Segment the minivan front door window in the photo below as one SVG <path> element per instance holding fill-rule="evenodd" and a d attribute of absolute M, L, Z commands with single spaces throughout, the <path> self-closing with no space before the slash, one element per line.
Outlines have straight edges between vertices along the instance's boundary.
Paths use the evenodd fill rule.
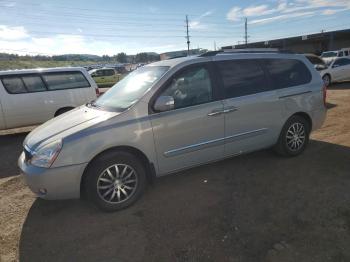
<path fill-rule="evenodd" d="M 174 78 L 169 86 L 161 95 L 164 96 L 172 96 L 175 102 L 174 107 L 176 109 L 201 104 L 212 101 L 212 88 L 208 70 L 203 67 L 197 67 L 188 69 L 180 74 Z"/>
<path fill-rule="evenodd" d="M 122 111 L 126 109 L 132 105 L 136 102 L 151 88 L 153 84 L 157 81 L 165 74 L 169 67 L 165 66 L 146 66 L 138 69 L 131 73 L 116 84 L 110 89 L 102 96 L 94 102 L 95 106 L 109 110 Z"/>

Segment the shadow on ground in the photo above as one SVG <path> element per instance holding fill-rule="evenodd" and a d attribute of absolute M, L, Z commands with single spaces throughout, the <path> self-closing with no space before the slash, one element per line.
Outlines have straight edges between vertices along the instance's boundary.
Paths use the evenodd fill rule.
<path fill-rule="evenodd" d="M 333 84 L 326 89 L 335 90 L 345 90 L 350 89 L 350 81 L 346 81 L 342 82 Z"/>
<path fill-rule="evenodd" d="M 20 171 L 17 165 L 17 161 L 23 149 L 22 143 L 28 133 L 18 133 L 16 134 L 0 135 L 0 155 L 2 159 L 0 167 L 0 179 L 12 176 L 18 175 Z"/>
<path fill-rule="evenodd" d="M 51 201 L 36 200 L 29 211 L 22 230 L 19 249 L 20 261 L 270 261 L 350 261 L 350 148 L 323 142 L 312 140 L 308 149 L 301 156 L 293 158 L 282 158 L 274 155 L 269 151 L 262 151 L 189 170 L 180 174 L 157 179 L 155 186 L 150 186 L 145 194 L 134 206 L 116 213 L 101 213 L 85 201 Z"/>

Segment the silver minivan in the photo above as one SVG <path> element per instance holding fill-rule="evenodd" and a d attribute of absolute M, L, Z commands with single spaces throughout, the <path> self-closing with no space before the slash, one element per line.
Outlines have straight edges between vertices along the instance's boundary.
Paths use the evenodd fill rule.
<path fill-rule="evenodd" d="M 61 199 L 86 197 L 103 210 L 112 211 L 127 207 L 139 198 L 149 180 L 181 170 L 249 152 L 272 147 L 280 154 L 286 156 L 296 156 L 303 152 L 308 143 L 310 132 L 322 126 L 326 115 L 325 99 L 326 91 L 320 76 L 311 63 L 304 56 L 280 52 L 237 50 L 233 52 L 211 52 L 201 55 L 162 61 L 144 66 L 131 73 L 97 100 L 75 109 L 53 119 L 38 127 L 27 136 L 24 142 L 24 150 L 18 162 L 28 185 L 39 197 L 46 199 Z"/>

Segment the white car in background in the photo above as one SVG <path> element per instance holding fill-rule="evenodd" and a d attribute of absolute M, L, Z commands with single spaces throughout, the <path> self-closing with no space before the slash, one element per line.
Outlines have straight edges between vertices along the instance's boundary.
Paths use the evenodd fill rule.
<path fill-rule="evenodd" d="M 54 68 L 50 69 L 38 69 L 22 70 L 0 71 L 0 130 L 41 124 L 54 117 L 86 103 L 96 99 L 99 92 L 95 82 L 84 68 Z"/>
<path fill-rule="evenodd" d="M 327 65 L 329 65 L 335 60 L 339 57 L 349 57 L 350 55 L 350 48 L 343 48 L 340 50 L 334 51 L 330 51 L 324 52 L 321 54 L 321 58 L 324 60 Z"/>
<path fill-rule="evenodd" d="M 342 58 L 339 58 L 334 61 L 330 64 L 328 68 L 320 72 L 320 73 L 325 85 L 328 86 L 332 83 L 350 80 L 350 58 L 344 58 L 346 57 Z"/>

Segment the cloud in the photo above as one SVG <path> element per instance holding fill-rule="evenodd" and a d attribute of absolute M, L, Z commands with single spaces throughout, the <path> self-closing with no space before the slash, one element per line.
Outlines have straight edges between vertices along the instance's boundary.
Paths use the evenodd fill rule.
<path fill-rule="evenodd" d="M 206 17 L 212 15 L 213 11 L 208 11 L 202 14 L 198 17 L 194 19 L 195 20 L 189 22 L 189 26 L 191 29 L 198 30 L 203 30 L 208 28 L 208 25 L 203 23 L 202 22 L 201 20 Z"/>
<path fill-rule="evenodd" d="M 16 2 L 8 1 L 1 1 L 0 4 L 5 7 L 12 7 L 16 6 Z"/>
<path fill-rule="evenodd" d="M 8 34 L 9 30 L 14 33 L 14 27 L 0 26 L 0 52 L 16 53 L 22 55 L 26 54 L 33 55 L 39 54 L 44 55 L 53 55 L 74 53 L 75 54 L 88 54 L 105 55 L 103 54 L 113 55 L 123 51 L 129 54 L 135 54 L 139 52 L 147 52 L 149 51 L 164 52 L 175 48 L 179 45 L 173 40 L 165 41 L 163 45 L 159 45 L 158 39 L 144 39 L 143 46 L 140 50 L 140 42 L 131 40 L 129 41 L 120 41 L 116 43 L 115 41 L 106 41 L 83 35 L 79 33 L 75 34 L 51 34 L 44 36 L 38 36 L 33 34 L 23 27 L 16 27 L 16 40 L 13 34 L 10 39 L 5 33 L 6 38 L 2 37 L 4 29 Z"/>
<path fill-rule="evenodd" d="M 244 9 L 242 13 L 243 13 L 243 15 L 248 17 L 253 16 L 260 16 L 270 14 L 276 11 L 273 9 L 269 9 L 267 5 L 260 5 L 258 6 L 251 6 Z"/>
<path fill-rule="evenodd" d="M 153 6 L 149 6 L 148 9 L 150 13 L 155 13 L 160 9 L 158 8 Z"/>
<path fill-rule="evenodd" d="M 278 20 L 286 20 L 291 19 L 297 17 L 301 17 L 313 15 L 316 12 L 322 15 L 333 15 L 338 12 L 345 11 L 350 9 L 350 0 L 283 0 L 279 0 L 276 4 L 272 4 L 252 5 L 247 7 L 235 6 L 231 8 L 227 14 L 227 19 L 230 21 L 237 21 L 245 17 L 249 17 L 256 18 L 251 23 L 260 24 L 272 22 Z M 264 17 L 259 19 L 258 17 Z"/>
<path fill-rule="evenodd" d="M 231 8 L 229 12 L 227 14 L 227 19 L 231 21 L 236 21 L 241 19 L 242 17 L 242 9 L 239 7 L 234 7 L 232 8 Z"/>
<path fill-rule="evenodd" d="M 301 12 L 303 13 L 285 14 L 261 19 L 256 19 L 251 21 L 250 24 L 264 24 L 280 20 L 286 20 L 294 18 L 301 17 L 311 16 L 315 15 L 315 12 Z"/>
<path fill-rule="evenodd" d="M 24 39 L 29 37 L 28 33 L 27 32 L 24 27 L 20 26 L 16 27 L 12 27 L 4 25 L 0 25 L 0 40 L 8 40 L 12 41 Z"/>

